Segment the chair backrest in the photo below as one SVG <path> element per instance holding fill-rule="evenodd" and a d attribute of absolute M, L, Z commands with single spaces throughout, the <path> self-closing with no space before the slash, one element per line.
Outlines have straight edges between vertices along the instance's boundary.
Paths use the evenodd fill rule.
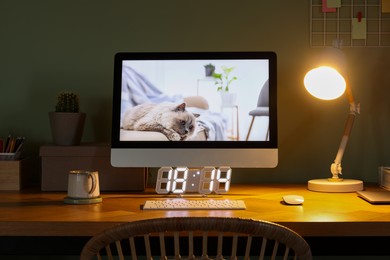
<path fill-rule="evenodd" d="M 113 260 L 113 255 L 121 259 L 128 255 L 133 259 L 142 256 L 149 260 L 158 255 L 160 259 L 196 259 L 224 259 L 224 255 L 231 259 L 235 259 L 239 256 L 249 259 L 254 256 L 258 259 L 264 259 L 269 256 L 273 260 L 277 255 L 286 258 L 293 256 L 297 259 L 312 259 L 310 247 L 300 235 L 290 229 L 272 222 L 237 218 L 213 217 L 174 217 L 172 218 L 161 218 L 136 221 L 118 225 L 92 237 L 85 245 L 81 253 L 81 260 L 92 259 L 99 259 L 103 256 Z"/>
<path fill-rule="evenodd" d="M 263 86 L 259 94 L 257 105 L 257 107 L 268 107 L 269 105 L 269 80 L 267 80 L 263 85 Z"/>

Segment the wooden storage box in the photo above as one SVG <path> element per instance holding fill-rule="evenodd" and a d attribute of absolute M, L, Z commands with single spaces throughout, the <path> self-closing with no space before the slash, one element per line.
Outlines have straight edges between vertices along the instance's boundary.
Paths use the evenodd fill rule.
<path fill-rule="evenodd" d="M 0 190 L 9 190 L 9 191 L 13 190 L 15 191 L 20 190 L 25 186 L 26 178 L 26 160 L 24 159 L 22 160 L 0 160 Z"/>
<path fill-rule="evenodd" d="M 120 168 L 112 167 L 110 161 L 110 146 L 106 144 L 83 144 L 79 146 L 62 146 L 46 145 L 40 147 L 41 167 L 41 191 L 67 191 L 68 179 L 68 174 L 70 170 L 95 170 L 99 172 L 99 182 L 101 191 L 142 191 L 146 188 L 147 176 L 146 168 Z"/>

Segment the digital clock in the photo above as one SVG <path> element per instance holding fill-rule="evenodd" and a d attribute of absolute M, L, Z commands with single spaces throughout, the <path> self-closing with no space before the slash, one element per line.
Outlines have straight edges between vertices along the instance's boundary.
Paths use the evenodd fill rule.
<path fill-rule="evenodd" d="M 168 193 L 179 194 L 189 193 L 208 194 L 212 193 L 221 194 L 228 192 L 230 185 L 232 171 L 230 167 L 205 167 L 201 169 L 196 169 L 184 167 L 161 167 L 158 171 L 155 190 L 159 194 L 170 194 Z"/>

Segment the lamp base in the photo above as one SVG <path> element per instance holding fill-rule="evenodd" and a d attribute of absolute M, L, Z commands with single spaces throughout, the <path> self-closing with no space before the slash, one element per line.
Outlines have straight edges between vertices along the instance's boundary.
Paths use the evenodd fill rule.
<path fill-rule="evenodd" d="M 331 192 L 329 193 L 336 192 L 354 192 L 358 191 L 363 190 L 363 182 L 359 180 L 348 179 L 344 179 L 341 181 L 334 182 L 330 181 L 327 179 L 316 179 L 312 180 L 308 180 L 308 189 L 312 191 L 323 192 Z"/>

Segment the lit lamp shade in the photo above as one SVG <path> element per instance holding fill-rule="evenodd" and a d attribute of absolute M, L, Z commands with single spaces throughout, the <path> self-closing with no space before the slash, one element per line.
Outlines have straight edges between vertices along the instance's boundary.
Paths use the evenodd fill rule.
<path fill-rule="evenodd" d="M 342 75 L 336 70 L 330 67 L 325 66 L 321 66 L 313 69 L 308 72 L 305 76 L 304 81 L 304 85 L 307 91 L 312 95 L 317 98 L 325 100 L 330 100 L 335 99 L 341 96 L 345 92 L 346 86 L 346 82 Z"/>

